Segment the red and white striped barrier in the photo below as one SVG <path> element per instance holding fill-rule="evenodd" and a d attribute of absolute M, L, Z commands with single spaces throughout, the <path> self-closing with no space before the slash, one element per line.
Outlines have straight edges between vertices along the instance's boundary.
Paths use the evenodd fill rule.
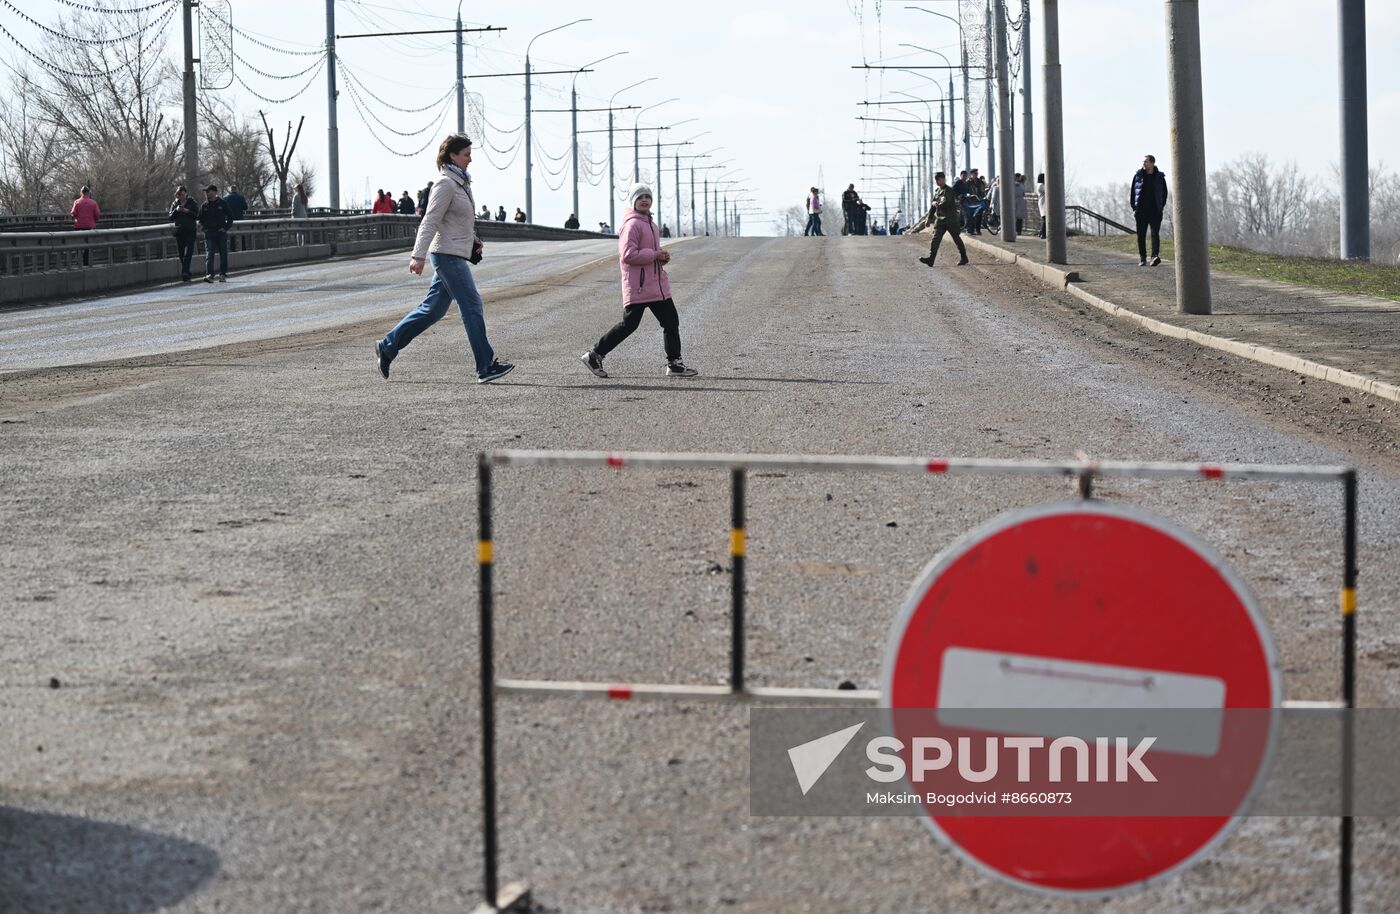
<path fill-rule="evenodd" d="M 1089 498 L 1094 479 L 1112 477 L 1168 480 L 1312 482 L 1341 481 L 1343 489 L 1342 614 L 1342 699 L 1338 701 L 1285 701 L 1284 708 L 1354 708 L 1356 636 L 1356 471 L 1348 467 L 1134 461 L 1097 461 L 1084 456 L 1066 461 L 932 457 L 822 456 L 723 453 L 673 453 L 546 450 L 499 450 L 478 455 L 479 536 L 478 540 L 480 644 L 481 658 L 483 832 L 485 865 L 484 883 L 487 908 L 496 911 L 497 851 L 495 755 L 495 697 L 499 694 L 590 698 L 613 701 L 666 700 L 740 703 L 764 702 L 845 706 L 878 704 L 881 694 L 875 690 L 750 687 L 745 682 L 744 589 L 746 552 L 745 497 L 747 472 L 767 470 L 925 475 L 1042 476 L 1076 479 L 1080 496 Z M 709 685 L 498 679 L 494 673 L 493 604 L 492 474 L 495 466 L 717 469 L 728 471 L 731 479 L 731 640 L 729 685 Z M 1346 813 L 1340 822 L 1340 889 L 1342 914 L 1349 914 L 1351 906 L 1353 820 L 1349 813 L 1354 736 L 1351 716 L 1344 717 L 1342 788 Z"/>
<path fill-rule="evenodd" d="M 954 475 L 1043 476 L 1077 477 L 1087 473 L 1094 476 L 1166 479 L 1314 481 L 1340 479 L 1350 470 L 1342 466 L 1318 466 L 1153 462 L 1139 461 L 1048 461 L 976 458 L 782 455 L 727 453 L 667 453 L 545 450 L 539 451 L 503 450 L 487 453 L 487 458 L 497 466 L 595 466 L 617 468 L 671 468 L 817 471 L 822 472 L 859 472 Z"/>

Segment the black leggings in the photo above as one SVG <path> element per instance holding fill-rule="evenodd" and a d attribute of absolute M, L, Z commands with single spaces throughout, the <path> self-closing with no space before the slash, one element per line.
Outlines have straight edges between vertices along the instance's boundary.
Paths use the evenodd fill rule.
<path fill-rule="evenodd" d="M 672 299 L 668 298 L 658 301 L 632 304 L 624 307 L 622 320 L 606 332 L 594 347 L 594 351 L 600 358 L 608 354 L 637 329 L 646 310 L 650 309 L 662 327 L 664 352 L 668 361 L 678 361 L 681 356 L 681 346 L 678 314 Z"/>

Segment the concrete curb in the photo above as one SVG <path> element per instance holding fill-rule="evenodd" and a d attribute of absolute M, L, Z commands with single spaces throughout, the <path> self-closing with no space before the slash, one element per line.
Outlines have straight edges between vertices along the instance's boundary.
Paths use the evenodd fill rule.
<path fill-rule="evenodd" d="M 1095 308 L 1164 336 L 1188 341 L 1256 362 L 1332 383 L 1400 403 L 1400 386 L 1259 345 L 1191 330 L 1149 317 L 1115 304 L 1086 291 L 1080 286 L 1077 272 L 1063 270 L 1036 262 L 975 239 L 964 239 L 967 243 L 1001 261 L 1018 264 L 1050 286 L 1065 291 Z"/>
<path fill-rule="evenodd" d="M 1064 290 L 1071 283 L 1080 281 L 1077 271 L 1063 270 L 1057 267 L 1041 263 L 976 239 L 964 236 L 964 242 L 1004 262 L 1016 264 L 1036 278 L 1057 289 Z"/>

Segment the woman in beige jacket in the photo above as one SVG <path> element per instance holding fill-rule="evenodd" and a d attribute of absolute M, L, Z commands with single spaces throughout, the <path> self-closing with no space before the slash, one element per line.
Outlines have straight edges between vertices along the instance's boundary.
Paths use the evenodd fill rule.
<path fill-rule="evenodd" d="M 472 140 L 463 134 L 451 134 L 440 144 L 437 159 L 440 175 L 433 185 L 409 264 L 409 272 L 421 276 L 426 258 L 431 260 L 436 273 L 424 300 L 375 345 L 378 370 L 387 381 L 391 362 L 414 338 L 443 317 L 453 300 L 457 302 L 473 353 L 478 383 L 489 383 L 507 374 L 515 366 L 497 359 L 487 337 L 482 300 L 473 279 L 469 260 L 483 247 L 475 232 L 476 213 L 469 172 Z"/>

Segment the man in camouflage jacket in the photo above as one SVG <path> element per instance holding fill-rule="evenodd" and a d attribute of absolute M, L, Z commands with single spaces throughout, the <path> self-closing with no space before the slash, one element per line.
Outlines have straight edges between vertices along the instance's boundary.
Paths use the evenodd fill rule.
<path fill-rule="evenodd" d="M 945 174 L 940 171 L 934 176 L 937 187 L 934 192 L 932 205 L 926 218 L 928 224 L 935 228 L 929 255 L 918 259 L 931 268 L 935 261 L 940 244 L 945 233 L 950 234 L 960 254 L 959 266 L 968 263 L 967 253 L 960 235 L 958 211 L 960 204 L 951 187 L 947 185 Z"/>

